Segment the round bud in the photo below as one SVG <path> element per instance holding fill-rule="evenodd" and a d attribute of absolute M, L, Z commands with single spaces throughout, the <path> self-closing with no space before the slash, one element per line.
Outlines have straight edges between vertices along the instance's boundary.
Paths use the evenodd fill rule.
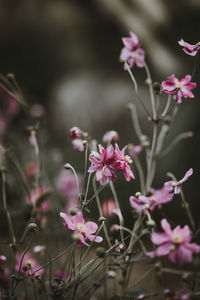
<path fill-rule="evenodd" d="M 147 226 L 151 227 L 155 227 L 156 225 L 155 221 L 151 219 L 152 220 L 148 220 L 146 223 Z"/>
<path fill-rule="evenodd" d="M 41 276 L 39 274 L 35 274 L 35 278 L 39 280 L 40 278 L 41 280 Z"/>
<path fill-rule="evenodd" d="M 0 266 L 4 265 L 5 264 L 7 259 L 6 256 L 2 255 L 0 255 Z"/>
<path fill-rule="evenodd" d="M 115 278 L 116 276 L 116 272 L 112 270 L 110 270 L 107 272 L 107 276 L 110 278 Z"/>
<path fill-rule="evenodd" d="M 82 141 L 83 146 L 86 146 L 87 145 L 87 141 L 85 140 Z"/>
<path fill-rule="evenodd" d="M 71 208 L 69 212 L 71 216 L 73 216 L 77 215 L 77 209 L 73 207 L 74 208 Z"/>
<path fill-rule="evenodd" d="M 106 252 L 105 248 L 101 247 L 97 247 L 99 248 L 96 248 L 96 255 L 101 258 L 105 257 L 106 253 Z"/>
<path fill-rule="evenodd" d="M 153 88 L 155 92 L 155 93 L 159 94 L 161 90 L 161 86 L 160 83 L 156 82 L 153 83 Z"/>
<path fill-rule="evenodd" d="M 7 76 L 8 79 L 14 79 L 15 77 L 16 76 L 12 73 L 8 73 Z"/>
<path fill-rule="evenodd" d="M 154 266 L 156 271 L 160 271 L 160 270 L 162 266 L 160 262 L 156 262 Z"/>
<path fill-rule="evenodd" d="M 30 223 L 28 226 L 28 230 L 31 232 L 35 232 L 37 228 L 37 225 L 34 223 Z"/>
<path fill-rule="evenodd" d="M 152 80 L 149 78 L 148 77 L 145 81 L 145 82 L 147 85 L 151 85 L 152 84 Z"/>
<path fill-rule="evenodd" d="M 77 242 L 80 241 L 80 237 L 79 237 L 78 233 L 75 232 L 71 234 L 73 235 L 71 236 L 73 241 Z"/>
<path fill-rule="evenodd" d="M 99 216 L 98 222 L 101 223 L 105 222 L 106 220 L 106 218 L 102 216 L 100 218 Z"/>
<path fill-rule="evenodd" d="M 135 195 L 135 197 L 137 197 L 141 196 L 141 193 L 140 192 L 136 192 Z"/>
<path fill-rule="evenodd" d="M 64 166 L 65 169 L 71 169 L 71 165 L 68 163 L 67 162 Z"/>

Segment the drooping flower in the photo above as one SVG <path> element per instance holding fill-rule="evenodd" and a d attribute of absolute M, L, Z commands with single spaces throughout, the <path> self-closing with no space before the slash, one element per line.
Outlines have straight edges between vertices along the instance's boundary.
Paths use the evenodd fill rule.
<path fill-rule="evenodd" d="M 99 236 L 95 236 L 94 234 L 97 230 L 98 229 L 98 225 L 96 223 L 92 222 L 85 222 L 83 215 L 81 211 L 78 211 L 76 215 L 72 216 L 69 217 L 67 214 L 61 212 L 60 215 L 64 220 L 65 224 L 64 222 L 65 227 L 73 231 L 78 235 L 77 246 L 80 247 L 85 246 L 89 246 L 89 244 L 84 240 L 87 239 L 98 243 L 102 242 L 103 238 Z"/>
<path fill-rule="evenodd" d="M 75 126 L 71 128 L 70 131 L 70 137 L 73 139 L 79 139 L 80 138 L 82 134 L 82 130 L 78 127 Z"/>
<path fill-rule="evenodd" d="M 119 170 L 118 169 L 118 165 L 116 159 L 115 151 L 113 146 L 111 145 L 106 149 L 101 145 L 99 145 L 99 151 L 100 153 L 93 151 L 92 152 L 90 158 L 90 162 L 91 160 L 92 164 L 89 169 L 88 172 L 96 172 L 96 180 L 102 185 L 104 185 L 110 181 L 115 181 L 116 179 L 116 175 L 115 171 Z"/>
<path fill-rule="evenodd" d="M 133 179 L 135 179 L 134 175 L 131 169 L 129 164 L 133 163 L 132 162 L 132 159 L 127 155 L 125 155 L 125 151 L 127 147 L 126 145 L 120 152 L 120 150 L 117 144 L 115 144 L 115 153 L 117 161 L 118 169 L 118 170 L 122 170 L 124 173 L 125 179 L 128 181 L 130 181 L 131 177 Z"/>
<path fill-rule="evenodd" d="M 74 149 L 79 151 L 82 152 L 84 151 L 85 147 L 82 139 L 78 138 L 72 140 L 72 145 Z"/>
<path fill-rule="evenodd" d="M 199 50 L 200 48 L 200 42 L 197 43 L 193 45 L 194 44 L 190 44 L 186 42 L 182 39 L 179 42 L 178 40 L 179 46 L 180 44 L 183 48 L 183 51 L 187 54 L 191 56 L 195 56 Z"/>
<path fill-rule="evenodd" d="M 110 144 L 117 141 L 119 138 L 119 136 L 117 132 L 113 130 L 109 131 L 108 131 L 104 134 L 103 138 L 103 142 L 109 144 Z"/>
<path fill-rule="evenodd" d="M 31 256 L 30 253 L 26 253 L 23 259 L 21 267 L 21 271 L 20 268 L 20 266 L 23 255 L 24 254 L 18 254 L 16 257 L 16 262 L 15 269 L 18 273 L 20 269 L 20 274 L 23 275 L 27 275 L 31 276 L 38 275 L 42 276 L 44 272 L 44 269 L 37 271 L 37 269 L 41 268 L 36 259 Z"/>
<path fill-rule="evenodd" d="M 121 51 L 120 58 L 122 61 L 126 61 L 130 68 L 132 68 L 134 65 L 135 64 L 139 67 L 141 68 L 144 67 L 145 52 L 141 47 L 141 43 L 138 38 L 136 34 L 132 32 L 130 32 L 130 37 L 126 37 L 122 38 L 122 41 L 124 45 L 123 49 Z M 126 64 L 124 64 L 124 68 L 125 70 L 127 69 Z"/>
<path fill-rule="evenodd" d="M 138 197 L 134 196 L 130 196 L 129 201 L 132 208 L 138 213 L 140 213 L 142 211 L 146 212 L 146 210 L 148 210 L 153 211 L 156 206 L 156 200 L 150 197 L 142 196 L 144 195 L 139 195 Z"/>
<path fill-rule="evenodd" d="M 115 215 L 113 211 L 113 210 L 117 208 L 117 206 L 114 200 L 112 199 L 106 199 L 108 200 L 104 200 L 101 205 L 102 212 L 103 216 L 107 217 L 111 217 L 110 218 L 114 216 Z"/>
<path fill-rule="evenodd" d="M 193 174 L 193 170 L 191 167 L 185 174 L 183 178 L 177 182 L 173 181 L 174 180 L 170 181 L 169 181 L 164 184 L 164 188 L 171 192 L 173 192 L 175 194 L 180 194 L 180 188 L 182 184 L 183 183 L 189 179 L 189 177 Z"/>
<path fill-rule="evenodd" d="M 166 219 L 161 219 L 161 226 L 164 232 L 160 233 L 159 232 L 151 234 L 151 239 L 154 244 L 158 245 L 158 248 L 154 251 L 145 253 L 146 255 L 151 257 L 162 256 L 168 255 L 170 261 L 177 264 L 182 264 L 185 262 L 191 262 L 193 253 L 200 253 L 200 246 L 195 243 L 190 243 L 191 239 L 191 235 L 189 227 L 186 225 L 182 228 L 179 226 L 172 230 L 170 225 Z"/>
<path fill-rule="evenodd" d="M 182 103 L 182 97 L 187 98 L 194 98 L 194 94 L 190 91 L 192 90 L 196 87 L 196 83 L 192 82 L 191 81 L 191 77 L 190 75 L 186 75 L 185 77 L 180 80 L 179 80 L 174 74 L 170 76 L 169 80 L 166 80 L 162 82 L 162 91 L 166 93 L 167 94 L 176 94 L 176 97 L 178 104 Z"/>

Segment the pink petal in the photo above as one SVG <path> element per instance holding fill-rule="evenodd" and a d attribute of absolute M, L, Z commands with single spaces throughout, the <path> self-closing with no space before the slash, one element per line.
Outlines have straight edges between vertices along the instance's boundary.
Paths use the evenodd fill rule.
<path fill-rule="evenodd" d="M 159 245 L 170 241 L 172 239 L 170 239 L 168 234 L 164 233 L 152 233 L 151 237 L 151 241 L 155 244 Z"/>
<path fill-rule="evenodd" d="M 86 234 L 86 237 L 91 241 L 93 241 L 99 243 L 103 241 L 103 238 L 99 236 L 92 235 L 88 234 Z"/>
<path fill-rule="evenodd" d="M 80 211 L 78 211 L 76 216 L 77 218 L 77 223 L 83 223 L 84 224 L 85 223 L 82 212 Z"/>
<path fill-rule="evenodd" d="M 85 223 L 87 230 L 87 234 L 91 234 L 96 232 L 98 228 L 98 225 L 96 223 L 92 222 L 87 222 Z"/>
<path fill-rule="evenodd" d="M 193 168 L 190 168 L 186 173 L 183 178 L 179 181 L 178 182 L 179 186 L 180 185 L 184 182 L 188 180 L 188 179 L 193 173 Z"/>
<path fill-rule="evenodd" d="M 75 224 L 72 223 L 70 219 L 66 214 L 61 212 L 60 215 L 64 220 L 66 225 L 68 229 L 73 230 L 73 231 L 77 229 L 76 228 Z"/>
<path fill-rule="evenodd" d="M 169 242 L 168 243 L 161 245 L 156 249 L 156 255 L 159 256 L 164 256 L 169 254 L 170 252 L 170 246 L 173 244 Z"/>
<path fill-rule="evenodd" d="M 171 227 L 167 220 L 166 219 L 162 219 L 161 222 L 162 229 L 166 232 L 165 233 L 169 235 L 170 238 L 172 233 Z"/>

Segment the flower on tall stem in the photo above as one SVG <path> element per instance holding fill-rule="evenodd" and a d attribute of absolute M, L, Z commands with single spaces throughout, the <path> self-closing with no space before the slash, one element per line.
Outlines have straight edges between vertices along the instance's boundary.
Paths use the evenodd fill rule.
<path fill-rule="evenodd" d="M 134 175 L 130 167 L 131 162 L 132 164 L 132 160 L 129 155 L 125 155 L 125 151 L 127 147 L 126 145 L 120 152 L 120 150 L 117 144 L 115 144 L 115 153 L 117 161 L 118 170 L 122 170 L 124 173 L 125 179 L 128 181 L 130 181 L 131 177 L 133 179 L 135 179 Z"/>
<path fill-rule="evenodd" d="M 115 171 L 117 171 L 118 167 L 118 165 L 116 159 L 115 151 L 113 146 L 111 145 L 106 149 L 101 145 L 99 145 L 99 151 L 100 153 L 93 151 L 92 152 L 90 158 L 89 158 L 92 163 L 92 164 L 89 169 L 88 172 L 96 172 L 96 180 L 102 185 L 104 185 L 110 181 L 115 181 L 116 179 L 116 175 Z"/>
<path fill-rule="evenodd" d="M 122 38 L 122 41 L 124 45 L 123 49 L 121 51 L 120 55 L 120 59 L 123 61 L 125 61 L 124 68 L 126 71 L 127 69 L 126 63 L 128 64 L 129 68 L 132 68 L 134 65 L 135 64 L 139 67 L 141 68 L 144 67 L 145 52 L 141 47 L 141 43 L 136 34 L 132 32 L 130 32 L 130 37 L 126 37 Z"/>
<path fill-rule="evenodd" d="M 192 177 L 193 171 L 193 170 L 191 167 L 185 174 L 183 178 L 181 180 L 177 181 L 178 182 L 172 180 L 170 181 L 165 182 L 164 187 L 167 190 L 175 194 L 180 194 L 181 190 L 181 186 L 184 182 L 188 180 L 191 175 Z"/>
<path fill-rule="evenodd" d="M 143 210 L 146 215 L 146 210 L 153 211 L 156 206 L 156 202 L 155 199 L 141 195 L 137 196 L 139 197 L 134 196 L 130 196 L 129 200 L 131 207 L 137 212 L 135 213 L 139 213 Z"/>
<path fill-rule="evenodd" d="M 38 270 L 36 274 L 35 271 L 39 269 L 40 267 L 36 259 L 31 256 L 30 253 L 27 252 L 24 257 L 23 256 L 23 254 L 18 254 L 16 257 L 16 262 L 15 269 L 18 273 L 20 271 L 20 275 L 27 275 L 31 276 L 38 275 L 42 276 L 44 272 L 44 269 Z M 21 265 L 21 261 L 22 261 L 22 265 Z M 21 270 L 20 268 L 20 264 L 21 266 Z M 22 259 L 22 257 L 23 258 L 23 262 Z"/>
<path fill-rule="evenodd" d="M 186 42 L 182 39 L 179 42 L 178 40 L 179 45 L 183 47 L 183 51 L 187 54 L 191 56 L 195 56 L 199 50 L 200 48 L 200 42 L 199 42 L 195 44 L 190 44 Z"/>
<path fill-rule="evenodd" d="M 94 234 L 97 230 L 98 229 L 98 225 L 96 223 L 92 222 L 85 222 L 83 215 L 81 211 L 78 211 L 76 215 L 70 217 L 66 214 L 61 212 L 60 215 L 64 220 L 64 223 L 65 227 L 73 231 L 77 234 L 78 237 L 77 242 L 77 246 L 80 247 L 85 246 L 89 246 L 89 244 L 84 240 L 87 239 L 98 243 L 102 242 L 103 238 L 99 236 L 95 236 Z"/>
<path fill-rule="evenodd" d="M 162 91 L 167 94 L 176 94 L 176 97 L 178 104 L 182 103 L 182 97 L 187 98 L 194 98 L 194 94 L 190 91 L 192 90 L 196 87 L 196 83 L 192 82 L 191 81 L 191 77 L 190 75 L 186 75 L 185 77 L 180 80 L 179 80 L 174 74 L 170 76 L 169 80 L 166 80 L 162 82 Z"/>
<path fill-rule="evenodd" d="M 186 225 L 182 228 L 179 226 L 172 230 L 170 225 L 166 219 L 161 219 L 161 226 L 164 232 L 161 233 L 159 232 L 152 233 L 151 239 L 154 244 L 158 246 L 156 250 L 151 252 L 147 252 L 146 255 L 152 258 L 162 256 L 168 255 L 170 261 L 177 264 L 182 264 L 185 262 L 191 262 L 193 253 L 200 253 L 200 246 L 195 243 L 191 243 L 191 235 L 189 227 Z"/>

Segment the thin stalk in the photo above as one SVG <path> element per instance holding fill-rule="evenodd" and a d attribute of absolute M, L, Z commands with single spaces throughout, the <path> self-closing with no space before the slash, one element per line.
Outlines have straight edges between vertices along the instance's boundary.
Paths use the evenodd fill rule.
<path fill-rule="evenodd" d="M 171 103 L 171 95 L 168 95 L 167 102 L 165 107 L 163 111 L 164 112 L 162 112 L 160 117 L 163 118 L 168 114 L 170 105 Z"/>
<path fill-rule="evenodd" d="M 135 105 L 133 103 L 130 103 L 129 102 L 128 107 L 130 110 L 131 116 L 133 127 L 137 136 L 139 140 L 140 142 L 141 140 L 141 136 L 143 135 L 142 132 L 139 122 L 137 111 Z"/>
<path fill-rule="evenodd" d="M 144 172 L 142 166 L 138 157 L 136 155 L 134 158 L 134 162 L 136 166 L 138 172 L 140 184 L 140 186 L 142 194 L 144 193 L 145 185 L 144 176 Z"/>
<path fill-rule="evenodd" d="M 155 99 L 152 85 L 152 81 L 150 71 L 146 63 L 144 61 L 144 66 L 146 71 L 147 77 L 149 83 L 148 83 L 150 95 L 152 109 L 153 115 L 153 119 L 156 120 L 157 116 L 156 110 Z"/>

